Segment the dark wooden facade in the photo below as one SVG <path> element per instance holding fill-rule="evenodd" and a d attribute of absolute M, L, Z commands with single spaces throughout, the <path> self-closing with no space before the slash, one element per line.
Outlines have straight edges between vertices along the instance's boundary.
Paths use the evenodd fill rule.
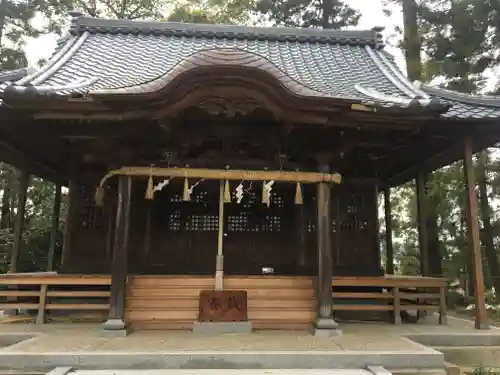
<path fill-rule="evenodd" d="M 303 187 L 304 205 L 294 204 L 295 184 L 278 184 L 273 190 L 269 207 L 261 203 L 262 185 L 248 182 L 244 186 L 248 190 L 241 203 L 237 203 L 233 192 L 233 202 L 225 204 L 224 227 L 224 270 L 226 274 L 241 275 L 258 275 L 263 273 L 263 268 L 272 268 L 277 275 L 317 275 L 316 197 L 314 185 L 307 185 Z M 215 274 L 215 259 L 217 247 L 219 189 L 217 181 L 204 181 L 194 189 L 191 202 L 182 201 L 182 180 L 171 183 L 155 194 L 154 201 L 144 200 L 145 180 L 133 180 L 130 234 L 130 256 L 133 260 L 129 266 L 129 272 L 135 274 L 190 274 L 211 275 Z M 372 184 L 345 184 L 332 187 L 331 211 L 333 272 L 337 275 L 382 275 L 378 239 L 377 186 Z M 80 187 L 75 210 L 75 220 L 69 220 L 71 235 L 60 271 L 66 273 L 109 273 L 112 256 L 111 248 L 115 216 L 115 203 L 111 201 L 117 192 L 109 192 L 109 204 L 102 207 L 94 203 L 94 187 Z M 238 183 L 232 183 L 233 191 Z"/>

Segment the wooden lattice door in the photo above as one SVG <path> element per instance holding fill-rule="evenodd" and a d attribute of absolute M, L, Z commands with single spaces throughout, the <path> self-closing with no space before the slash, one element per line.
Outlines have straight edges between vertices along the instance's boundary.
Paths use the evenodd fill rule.
<path fill-rule="evenodd" d="M 337 185 L 332 190 L 332 225 L 333 239 L 332 243 L 334 275 L 374 275 L 380 273 L 380 258 L 378 242 L 378 224 L 376 188 L 372 185 Z"/>
<path fill-rule="evenodd" d="M 240 203 L 235 202 L 237 198 L 233 196 L 232 202 L 225 205 L 224 256 L 225 272 L 231 274 L 261 274 L 263 267 L 273 268 L 276 273 L 286 273 L 295 261 L 296 254 L 293 241 L 293 221 L 294 191 L 289 184 L 275 184 L 271 196 L 271 203 L 268 207 L 262 203 L 261 186 L 256 184 L 253 189 L 247 189 L 243 199 Z"/>

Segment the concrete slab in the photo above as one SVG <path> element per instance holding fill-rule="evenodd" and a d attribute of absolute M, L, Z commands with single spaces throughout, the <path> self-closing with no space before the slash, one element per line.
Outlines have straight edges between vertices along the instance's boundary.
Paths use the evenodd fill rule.
<path fill-rule="evenodd" d="M 296 352 L 181 352 L 156 353 L 146 352 L 120 353 L 114 352 L 102 353 L 26 353 L 6 352 L 0 354 L 0 363 L 2 367 L 18 370 L 25 369 L 35 370 L 52 369 L 56 367 L 69 366 L 85 369 L 149 369 L 153 368 L 160 369 L 325 369 L 339 368 L 356 369 L 365 368 L 369 365 L 382 366 L 389 370 L 411 368 L 423 370 L 444 369 L 444 357 L 442 353 L 430 349 L 426 351 L 410 352 L 351 351 L 337 352 L 322 351 Z"/>
<path fill-rule="evenodd" d="M 388 370 L 381 366 L 368 365 L 367 368 L 367 369 L 371 374 L 376 375 L 393 375 Z"/>
<path fill-rule="evenodd" d="M 81 370 L 71 373 L 71 375 L 155 375 L 231 375 L 235 374 L 240 375 L 370 375 L 370 373 L 364 370 L 346 369 L 316 369 L 312 370 L 296 369 L 288 369 L 284 370 L 276 369 L 240 369 L 236 370 L 218 369 L 204 369 L 200 370 L 186 369 L 176 370 L 94 370 Z"/>
<path fill-rule="evenodd" d="M 54 369 L 47 374 L 45 375 L 65 375 L 69 374 L 72 370 L 72 367 L 59 367 Z"/>
<path fill-rule="evenodd" d="M 36 334 L 28 333 L 0 333 L 0 348 L 10 346 L 30 339 L 36 336 Z"/>
<path fill-rule="evenodd" d="M 0 349 L 0 366 L 5 368 L 9 364 L 21 369 L 32 369 L 41 365 L 46 372 L 58 366 L 73 366 L 79 369 L 177 369 L 207 369 L 230 368 L 279 369 L 364 368 L 369 365 L 385 367 L 395 375 L 408 374 L 444 375 L 444 354 L 427 347 L 435 344 L 486 345 L 494 347 L 500 337 L 500 330 L 493 330 L 478 333 L 470 322 L 459 319 L 450 318 L 448 326 L 429 324 L 404 324 L 399 326 L 383 323 L 340 324 L 343 333 L 343 337 L 315 337 L 306 332 L 274 331 L 259 331 L 248 334 L 223 334 L 212 337 L 196 335 L 189 331 L 134 331 L 127 337 L 102 337 L 102 325 L 85 323 L 35 325 L 31 324 L 0 324 L 0 333 L 35 334 L 36 337 Z"/>
<path fill-rule="evenodd" d="M 436 347 L 436 349 L 444 354 L 445 360 L 461 367 L 463 366 L 470 367 L 476 366 L 495 367 L 500 367 L 500 346 L 497 347 L 493 346 L 459 346 L 455 347 Z"/>
<path fill-rule="evenodd" d="M 475 333 L 449 333 L 427 334 L 411 334 L 407 336 L 410 339 L 424 345 L 433 347 L 437 346 L 441 347 L 445 346 L 450 347 L 479 346 L 500 346 L 500 332 L 494 331 L 486 332 L 482 331 Z"/>

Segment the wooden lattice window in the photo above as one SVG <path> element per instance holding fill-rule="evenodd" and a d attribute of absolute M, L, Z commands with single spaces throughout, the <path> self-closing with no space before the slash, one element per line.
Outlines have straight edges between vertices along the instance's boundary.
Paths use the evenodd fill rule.
<path fill-rule="evenodd" d="M 218 216 L 212 215 L 190 215 L 187 223 L 186 224 L 186 231 L 211 232 L 218 231 Z"/>

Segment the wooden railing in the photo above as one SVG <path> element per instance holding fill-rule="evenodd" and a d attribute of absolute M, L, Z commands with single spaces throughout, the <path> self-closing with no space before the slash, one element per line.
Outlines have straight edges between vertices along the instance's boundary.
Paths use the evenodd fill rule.
<path fill-rule="evenodd" d="M 59 275 L 55 273 L 43 273 L 23 274 L 0 274 L 0 310 L 16 310 L 21 309 L 37 311 L 36 323 L 41 324 L 45 322 L 46 311 L 53 310 L 89 310 L 100 311 L 109 309 L 110 286 L 111 280 L 110 276 L 90 275 Z M 71 301 L 77 299 L 78 303 Z"/>
<path fill-rule="evenodd" d="M 424 311 L 439 312 L 439 324 L 446 324 L 446 291 L 447 283 L 445 279 L 437 278 L 387 276 L 383 277 L 335 277 L 332 282 L 333 311 L 388 311 L 395 324 L 401 323 L 401 312 L 417 311 L 419 316 Z M 349 291 L 339 291 L 345 288 Z"/>

